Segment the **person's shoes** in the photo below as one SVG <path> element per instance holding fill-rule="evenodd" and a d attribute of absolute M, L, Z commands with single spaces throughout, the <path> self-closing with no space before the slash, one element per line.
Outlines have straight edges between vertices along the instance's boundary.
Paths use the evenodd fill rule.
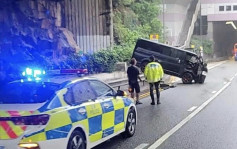
<path fill-rule="evenodd" d="M 136 105 L 141 104 L 143 103 L 138 100 L 137 102 L 136 100 Z"/>
<path fill-rule="evenodd" d="M 155 105 L 154 101 L 153 103 L 152 101 L 151 105 Z"/>
<path fill-rule="evenodd" d="M 157 105 L 160 104 L 161 104 L 159 99 L 157 99 Z"/>

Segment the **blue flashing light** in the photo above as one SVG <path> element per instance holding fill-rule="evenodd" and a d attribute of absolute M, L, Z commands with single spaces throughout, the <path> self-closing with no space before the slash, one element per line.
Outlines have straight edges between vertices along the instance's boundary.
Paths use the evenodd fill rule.
<path fill-rule="evenodd" d="M 28 75 L 32 75 L 33 72 L 32 69 L 28 68 L 26 68 L 26 74 Z"/>
<path fill-rule="evenodd" d="M 22 84 L 24 81 L 23 79 L 20 80 Z"/>
<path fill-rule="evenodd" d="M 46 74 L 47 73 L 43 70 L 37 69 L 32 69 L 28 67 L 23 73 L 22 71 L 22 75 L 27 78 L 28 81 L 34 81 L 32 80 L 39 81 L 41 80 L 41 76 Z"/>
<path fill-rule="evenodd" d="M 27 78 L 28 81 L 32 81 L 32 78 Z"/>
<path fill-rule="evenodd" d="M 35 78 L 36 81 L 40 81 L 42 79 L 38 77 Z"/>
<path fill-rule="evenodd" d="M 37 78 L 37 76 L 42 74 L 43 73 L 39 70 L 34 70 L 34 78 Z"/>

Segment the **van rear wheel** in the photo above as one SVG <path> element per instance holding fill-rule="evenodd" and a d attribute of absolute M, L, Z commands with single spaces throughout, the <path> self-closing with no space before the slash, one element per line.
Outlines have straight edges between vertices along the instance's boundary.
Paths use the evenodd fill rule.
<path fill-rule="evenodd" d="M 192 74 L 187 72 L 188 73 L 184 73 L 182 77 L 182 80 L 183 84 L 191 84 L 193 79 L 193 78 Z"/>

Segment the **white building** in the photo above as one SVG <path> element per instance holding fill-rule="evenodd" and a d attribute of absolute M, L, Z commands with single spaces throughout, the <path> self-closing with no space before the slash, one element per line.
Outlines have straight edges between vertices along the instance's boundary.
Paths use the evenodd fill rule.
<path fill-rule="evenodd" d="M 237 42 L 237 30 L 233 28 L 237 23 L 237 0 L 163 0 L 164 3 L 162 4 L 164 12 L 159 16 L 160 20 L 164 23 L 165 27 L 165 32 L 166 40 L 170 45 L 177 46 L 183 46 L 188 47 L 190 40 L 189 38 L 193 35 L 202 36 L 202 39 L 208 39 L 214 41 L 214 46 L 215 56 L 219 57 L 223 56 L 227 56 L 231 55 L 233 44 Z"/>

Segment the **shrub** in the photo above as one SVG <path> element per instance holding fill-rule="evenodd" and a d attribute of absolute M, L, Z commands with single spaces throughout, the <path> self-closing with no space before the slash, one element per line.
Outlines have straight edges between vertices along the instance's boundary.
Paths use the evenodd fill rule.
<path fill-rule="evenodd" d="M 203 53 L 209 56 L 211 56 L 213 53 L 213 41 L 209 40 L 205 40 L 205 39 L 202 40 L 196 37 L 193 37 L 191 40 L 191 44 L 194 45 L 195 45 L 196 52 L 197 51 L 199 52 L 200 50 L 200 46 L 203 46 Z"/>
<path fill-rule="evenodd" d="M 94 53 L 95 54 L 85 54 L 81 55 L 75 54 L 69 56 L 66 62 L 67 64 L 71 66 L 71 68 L 87 68 L 90 74 L 91 73 L 110 72 L 114 71 L 115 69 L 115 64 L 120 61 L 126 61 L 130 60 L 133 49 L 131 47 L 127 46 L 123 45 L 125 46 L 115 46 L 113 50 L 108 49 L 99 51 Z"/>

